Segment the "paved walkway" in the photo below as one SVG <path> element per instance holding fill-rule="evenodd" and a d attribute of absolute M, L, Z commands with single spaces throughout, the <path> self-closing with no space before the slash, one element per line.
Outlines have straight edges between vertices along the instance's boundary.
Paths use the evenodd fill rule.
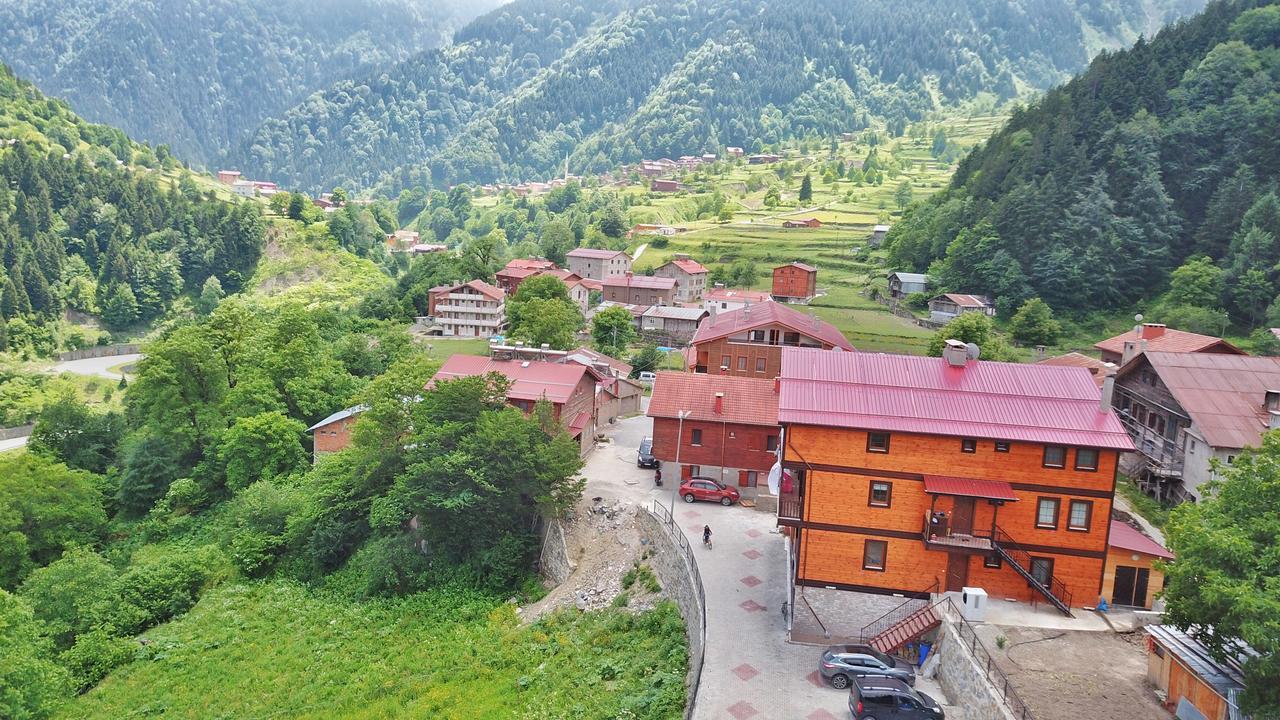
<path fill-rule="evenodd" d="M 84 376 L 96 376 L 110 379 L 119 380 L 121 373 L 117 371 L 111 371 L 107 369 L 126 364 L 135 363 L 144 356 L 140 354 L 128 354 L 61 362 L 52 367 L 51 372 L 58 373 L 66 372 Z"/>
<path fill-rule="evenodd" d="M 26 446 L 30 436 L 25 436 L 21 437 L 4 440 L 0 440 L 0 452 L 18 449 Z"/>
<path fill-rule="evenodd" d="M 787 643 L 781 607 L 786 595 L 785 539 L 776 532 L 776 518 L 772 514 L 738 506 L 726 508 L 712 503 L 687 504 L 675 499 L 675 519 L 694 547 L 705 587 L 708 623 L 705 662 L 694 720 L 829 720 L 848 717 L 847 692 L 829 688 L 816 674 L 822 647 Z M 665 506 L 671 503 L 671 485 L 654 488 L 652 471 L 635 468 L 635 449 L 643 437 L 651 434 L 651 419 L 639 417 L 621 421 L 606 431 L 613 441 L 598 448 L 588 459 L 584 473 L 588 480 L 586 495 L 646 505 L 656 500 Z M 918 688 L 945 703 L 944 697 L 933 682 L 920 678 Z M 702 526 L 710 525 L 713 531 L 713 550 L 701 547 Z M 948 718 L 960 717 L 947 707 Z"/>

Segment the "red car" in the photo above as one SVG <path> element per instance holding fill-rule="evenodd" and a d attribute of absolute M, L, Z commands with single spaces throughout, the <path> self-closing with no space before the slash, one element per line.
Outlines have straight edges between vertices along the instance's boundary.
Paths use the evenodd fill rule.
<path fill-rule="evenodd" d="M 684 481 L 679 488 L 679 492 L 687 504 L 699 500 L 717 502 L 727 507 L 737 502 L 740 498 L 739 491 L 732 487 L 727 486 L 712 478 L 695 476 Z"/>

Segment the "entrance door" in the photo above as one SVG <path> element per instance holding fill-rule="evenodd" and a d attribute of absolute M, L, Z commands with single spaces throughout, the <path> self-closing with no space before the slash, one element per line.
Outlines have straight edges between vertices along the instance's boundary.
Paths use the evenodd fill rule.
<path fill-rule="evenodd" d="M 1124 566 L 1117 566 L 1116 571 L 1112 601 L 1112 605 L 1119 605 L 1139 607 L 1145 607 L 1149 580 L 1149 569 Z"/>
<path fill-rule="evenodd" d="M 952 534 L 972 535 L 975 509 L 975 499 L 970 497 L 957 497 L 954 501 L 952 523 Z"/>
<path fill-rule="evenodd" d="M 946 576 L 946 591 L 961 591 L 968 583 L 968 576 L 969 556 L 963 553 L 949 553 Z"/>

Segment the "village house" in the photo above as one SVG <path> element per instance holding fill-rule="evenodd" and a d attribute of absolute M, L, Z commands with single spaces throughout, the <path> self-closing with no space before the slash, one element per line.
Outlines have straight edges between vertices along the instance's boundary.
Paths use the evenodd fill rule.
<path fill-rule="evenodd" d="M 1155 352 L 1149 350 L 1136 356 L 1118 370 L 1113 403 L 1137 450 L 1126 458 L 1122 469 L 1146 491 L 1167 502 L 1201 498 L 1200 486 L 1214 478 L 1211 460 L 1228 467 L 1244 448 L 1258 446 L 1265 431 L 1280 428 L 1280 358 L 1247 356 L 1214 352 Z"/>
<path fill-rule="evenodd" d="M 972 360 L 965 344 L 952 340 L 940 358 L 867 353 L 834 353 L 788 348 L 783 351 L 778 413 L 784 437 L 778 522 L 790 532 L 795 585 L 918 597 L 970 587 L 983 588 L 993 598 L 1049 603 L 1063 613 L 1094 604 L 1101 594 L 1118 455 L 1133 448 L 1129 437 L 1087 372 L 1076 368 Z"/>
<path fill-rule="evenodd" d="M 650 224 L 636 224 L 629 233 L 631 236 L 640 235 L 657 235 L 667 237 L 671 237 L 684 229 L 668 225 Z"/>
<path fill-rule="evenodd" d="M 822 228 L 822 223 L 818 218 L 810 217 L 811 218 L 792 219 L 784 220 L 783 225 L 784 228 Z"/>
<path fill-rule="evenodd" d="M 603 297 L 605 301 L 646 306 L 659 305 L 670 305 L 675 301 L 676 281 L 672 278 L 653 276 L 635 275 L 628 270 L 625 274 L 609 276 L 603 282 Z"/>
<path fill-rule="evenodd" d="M 1094 347 L 1099 351 L 1103 361 L 1123 365 L 1141 352 L 1210 353 L 1241 355 L 1246 353 L 1220 338 L 1172 329 L 1163 324 L 1155 323 L 1142 323 L 1133 330 L 1096 343 Z"/>
<path fill-rule="evenodd" d="M 555 416 L 579 444 L 583 455 L 593 448 L 596 429 L 596 409 L 597 383 L 604 379 L 594 368 L 575 362 L 551 362 L 542 360 L 497 359 L 490 357 L 455 354 L 448 359 L 433 377 L 432 384 L 458 378 L 497 373 L 511 381 L 506 400 L 513 406 L 530 414 L 538 401 L 544 400 L 552 404 Z"/>
<path fill-rule="evenodd" d="M 744 156 L 744 149 L 740 147 L 728 146 L 726 149 L 726 155 L 735 159 L 740 158 Z"/>
<path fill-rule="evenodd" d="M 414 256 L 448 251 L 448 246 L 441 244 L 419 243 L 411 246 L 410 251 Z"/>
<path fill-rule="evenodd" d="M 394 232 L 386 236 L 387 248 L 388 252 L 409 252 L 413 246 L 419 244 L 420 240 L 420 234 L 415 231 L 402 229 Z"/>
<path fill-rule="evenodd" d="M 868 239 L 869 246 L 873 248 L 879 248 L 883 243 L 891 226 L 886 224 L 878 224 L 873 227 L 872 232 Z"/>
<path fill-rule="evenodd" d="M 233 170 L 219 170 L 217 173 L 217 179 L 219 183 L 230 186 L 241 179 L 241 172 Z"/>
<path fill-rule="evenodd" d="M 1245 678 L 1242 667 L 1246 658 L 1255 652 L 1241 644 L 1228 660 L 1222 661 L 1191 632 L 1181 630 L 1172 625 L 1153 625 L 1145 628 L 1148 638 L 1148 680 L 1163 696 L 1165 710 L 1179 718 L 1203 718 L 1207 720 L 1240 720 L 1245 717 L 1239 708 L 1239 697 L 1245 690 Z"/>
<path fill-rule="evenodd" d="M 1070 367 L 1080 367 L 1088 370 L 1094 378 L 1095 382 L 1099 387 L 1103 385 L 1108 372 L 1116 369 L 1115 364 L 1105 363 L 1098 359 L 1076 352 L 1072 352 L 1039 360 L 1037 364 Z"/>
<path fill-rule="evenodd" d="M 356 405 L 334 413 L 313 425 L 307 430 L 313 435 L 313 461 L 317 461 L 322 455 L 343 450 L 351 444 L 351 433 L 359 414 L 368 409 L 366 405 Z"/>
<path fill-rule="evenodd" d="M 473 280 L 463 284 L 433 288 L 429 292 L 429 312 L 445 336 L 476 337 L 485 338 L 500 334 L 506 323 L 505 312 L 505 294 L 502 289 L 479 280 Z"/>
<path fill-rule="evenodd" d="M 929 279 L 927 275 L 918 273 L 895 272 L 888 275 L 888 286 L 890 298 L 903 299 L 910 295 L 927 291 Z"/>
<path fill-rule="evenodd" d="M 768 302 L 725 313 L 718 313 L 702 322 L 692 341 L 691 370 L 698 373 L 725 374 L 761 378 L 774 378 L 780 374 L 783 346 L 815 348 L 825 350 L 854 351 L 853 347 L 838 329 L 814 316 L 810 316 L 778 302 Z"/>
<path fill-rule="evenodd" d="M 629 378 L 633 367 L 623 361 L 604 355 L 584 346 L 568 353 L 562 362 L 574 362 L 593 368 L 602 378 L 597 384 L 597 425 L 602 426 L 615 423 L 619 419 L 641 413 L 641 402 L 645 392 L 645 387 L 637 381 Z"/>
<path fill-rule="evenodd" d="M 755 495 L 757 487 L 766 485 L 768 471 L 775 463 L 780 434 L 777 419 L 778 396 L 776 382 L 772 379 L 699 375 L 662 371 L 657 377 L 646 414 L 653 419 L 653 453 L 660 462 L 674 464 L 679 452 L 679 466 L 664 469 L 664 475 L 674 478 L 687 479 L 694 476 L 710 477 L 729 485 L 737 485 L 746 496 Z"/>
<path fill-rule="evenodd" d="M 654 179 L 651 183 L 650 190 L 653 192 L 677 192 L 686 189 L 683 185 L 676 180 L 666 179 Z"/>
<path fill-rule="evenodd" d="M 625 275 L 631 271 L 632 258 L 625 252 L 612 250 L 585 248 L 578 248 L 569 252 L 566 256 L 570 271 L 582 278 L 602 281 L 609 277 Z"/>
<path fill-rule="evenodd" d="M 754 165 L 763 164 L 770 164 L 779 162 L 782 158 L 780 156 L 773 154 L 753 154 L 748 159 L 748 164 Z"/>
<path fill-rule="evenodd" d="M 1109 533 L 1108 550 L 1102 584 L 1101 596 L 1109 605 L 1145 609 L 1152 609 L 1157 594 L 1163 589 L 1164 579 L 1163 572 L 1155 566 L 1157 562 L 1171 560 L 1174 556 L 1166 548 L 1123 521 L 1112 519 Z"/>
<path fill-rule="evenodd" d="M 520 283 L 525 279 L 545 271 L 558 269 L 554 262 L 543 259 L 513 259 L 495 273 L 495 283 L 509 295 L 514 294 Z"/>
<path fill-rule="evenodd" d="M 773 269 L 772 294 L 776 299 L 793 300 L 808 300 L 816 296 L 816 286 L 817 268 L 800 262 L 793 262 L 788 264 L 777 267 Z"/>
<path fill-rule="evenodd" d="M 674 347 L 687 345 L 692 339 L 697 331 L 699 325 L 710 313 L 699 307 L 689 307 L 654 305 L 641 314 L 641 333 L 647 338 L 660 341 L 661 345 Z"/>
<path fill-rule="evenodd" d="M 683 302 L 692 302 L 700 298 L 706 287 L 706 281 L 708 274 L 708 269 L 685 254 L 675 254 L 670 261 L 655 269 L 654 276 L 672 278 L 676 280 L 676 300 Z"/>
<path fill-rule="evenodd" d="M 767 292 L 724 288 L 718 286 L 703 292 L 703 307 L 710 313 L 717 314 L 728 311 L 738 310 L 748 305 L 756 305 L 767 302 L 772 302 L 774 298 Z"/>
<path fill-rule="evenodd" d="M 995 316 L 995 307 L 986 297 L 967 294 L 948 293 L 934 297 L 929 301 L 930 319 L 936 323 L 946 323 L 964 313 L 976 312 L 989 316 Z"/>

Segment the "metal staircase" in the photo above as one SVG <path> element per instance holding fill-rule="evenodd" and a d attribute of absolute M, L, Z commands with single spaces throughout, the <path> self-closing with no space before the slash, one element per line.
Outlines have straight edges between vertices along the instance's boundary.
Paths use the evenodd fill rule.
<path fill-rule="evenodd" d="M 1041 583 L 1031 572 L 1031 556 L 1023 550 L 1005 533 L 997 527 L 992 544 L 1005 564 L 1010 566 L 1027 581 L 1028 585 L 1034 589 L 1067 617 L 1075 618 L 1070 608 L 1072 601 L 1072 595 L 1066 588 L 1065 584 L 1055 576 L 1050 576 L 1047 585 Z"/>
<path fill-rule="evenodd" d="M 869 644 L 884 653 L 890 654 L 941 624 L 941 616 L 932 600 L 923 598 L 911 598 L 863 628 L 860 634 L 862 642 Z M 920 593 L 931 599 L 939 587 L 939 583 L 935 582 Z"/>

